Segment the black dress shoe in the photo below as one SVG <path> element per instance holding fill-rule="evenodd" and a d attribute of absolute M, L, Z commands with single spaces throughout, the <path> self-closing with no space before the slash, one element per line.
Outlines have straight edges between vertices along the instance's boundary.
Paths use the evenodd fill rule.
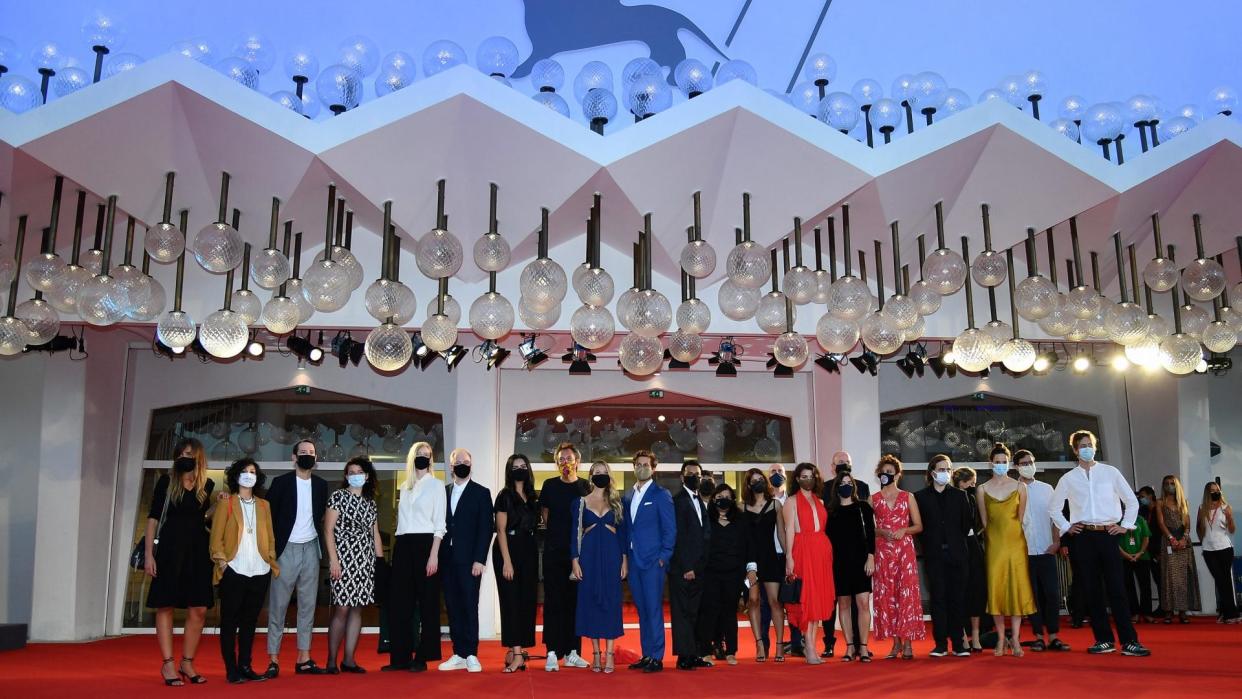
<path fill-rule="evenodd" d="M 226 673 L 226 681 L 230 684 L 245 684 L 248 680 L 240 674 L 240 672 L 235 671 Z"/>
<path fill-rule="evenodd" d="M 703 668 L 714 667 L 713 663 L 707 661 L 700 657 L 693 657 L 688 660 L 694 667 L 699 668 Z"/>
<path fill-rule="evenodd" d="M 323 675 L 328 673 L 327 671 L 317 665 L 313 659 L 310 659 L 306 661 L 295 665 L 295 674 Z"/>
<path fill-rule="evenodd" d="M 663 669 L 663 665 L 661 660 L 649 659 L 648 664 L 642 668 L 644 673 L 650 673 L 661 672 Z"/>
<path fill-rule="evenodd" d="M 261 675 L 255 672 L 252 667 L 248 666 L 238 668 L 238 674 L 242 677 L 249 681 L 264 681 L 268 678 L 264 675 Z"/>
<path fill-rule="evenodd" d="M 691 671 L 695 670 L 697 666 L 694 662 L 689 660 L 678 659 L 675 666 L 677 670 L 686 671 Z"/>
<path fill-rule="evenodd" d="M 270 662 L 263 676 L 266 679 L 276 679 L 279 675 L 279 665 L 275 662 Z"/>
<path fill-rule="evenodd" d="M 365 674 L 367 671 L 363 668 L 355 664 L 353 665 L 342 663 L 340 666 L 340 671 L 344 673 L 359 674 Z"/>
<path fill-rule="evenodd" d="M 652 662 L 653 662 L 651 658 L 644 656 L 637 661 L 629 665 L 627 669 L 634 670 L 643 670 Z"/>
<path fill-rule="evenodd" d="M 411 665 L 408 663 L 393 663 L 382 666 L 379 670 L 382 672 L 408 671 Z"/>
<path fill-rule="evenodd" d="M 425 661 L 417 660 L 416 661 L 412 661 L 408 667 L 408 672 L 419 673 L 427 671 L 427 664 Z"/>

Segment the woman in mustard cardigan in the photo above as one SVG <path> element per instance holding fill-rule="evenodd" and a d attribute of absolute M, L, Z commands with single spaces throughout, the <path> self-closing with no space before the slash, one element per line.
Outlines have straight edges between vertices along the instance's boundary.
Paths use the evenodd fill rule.
<path fill-rule="evenodd" d="M 228 682 L 235 684 L 265 679 L 251 667 L 251 651 L 259 612 L 267 598 L 270 579 L 279 574 L 269 503 L 261 497 L 265 478 L 257 464 L 252 458 L 243 458 L 233 463 L 226 472 L 226 482 L 229 492 L 235 495 L 220 503 L 214 512 L 210 540 L 211 558 L 215 564 L 214 581 L 218 586 L 220 601 L 220 644 Z"/>

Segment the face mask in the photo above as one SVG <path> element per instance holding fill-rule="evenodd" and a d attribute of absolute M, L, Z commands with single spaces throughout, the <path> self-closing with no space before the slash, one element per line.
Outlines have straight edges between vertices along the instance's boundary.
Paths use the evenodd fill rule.
<path fill-rule="evenodd" d="M 798 483 L 801 489 L 809 491 L 813 488 L 814 484 L 814 479 L 799 479 Z"/>
<path fill-rule="evenodd" d="M 185 474 L 193 471 L 197 468 L 197 463 L 195 459 L 191 457 L 178 457 L 173 463 L 174 471 L 178 474 Z"/>
<path fill-rule="evenodd" d="M 992 465 L 994 473 L 998 476 L 1004 477 L 1008 473 L 1009 469 L 1009 464 L 1006 462 L 999 462 Z"/>
<path fill-rule="evenodd" d="M 845 462 L 834 464 L 835 472 L 839 474 L 842 473 L 850 473 L 852 469 L 851 464 Z"/>
<path fill-rule="evenodd" d="M 571 474 L 575 469 L 575 468 L 572 462 L 570 463 L 560 464 L 560 471 L 562 475 L 567 476 Z"/>
<path fill-rule="evenodd" d="M 851 498 L 854 492 L 854 488 L 853 484 L 841 484 L 838 488 L 838 493 L 841 498 Z"/>
<path fill-rule="evenodd" d="M 700 476 L 691 474 L 683 477 L 683 481 L 687 488 L 694 490 L 698 489 L 700 482 Z"/>
<path fill-rule="evenodd" d="M 429 457 L 423 456 L 415 456 L 414 463 L 416 470 L 427 470 L 431 465 L 431 461 Z"/>
<path fill-rule="evenodd" d="M 704 497 L 709 497 L 713 495 L 715 490 L 715 481 L 707 480 L 701 482 L 698 490 L 700 495 Z"/>
<path fill-rule="evenodd" d="M 637 465 L 635 468 L 635 472 L 636 478 L 640 481 L 646 481 L 652 478 L 653 467 L 649 465 Z"/>
<path fill-rule="evenodd" d="M 771 475 L 769 480 L 773 487 L 779 488 L 784 484 L 785 480 L 784 476 L 779 473 L 775 473 Z"/>
<path fill-rule="evenodd" d="M 749 487 L 752 493 L 757 494 L 765 494 L 767 489 L 765 485 L 762 481 L 755 481 L 751 483 Z"/>
<path fill-rule="evenodd" d="M 1094 447 L 1088 446 L 1080 448 L 1078 453 L 1080 461 L 1087 463 L 1093 462 L 1096 451 Z"/>
<path fill-rule="evenodd" d="M 1163 485 L 1163 489 L 1166 494 L 1172 495 L 1176 495 L 1176 487 L 1173 483 Z"/>
<path fill-rule="evenodd" d="M 611 482 L 611 477 L 607 474 L 596 474 L 591 477 L 591 481 L 594 486 L 601 489 L 607 488 Z"/>
<path fill-rule="evenodd" d="M 471 465 L 464 463 L 458 463 L 453 465 L 453 472 L 454 476 L 460 479 L 464 479 L 468 478 L 471 472 Z"/>
<path fill-rule="evenodd" d="M 881 486 L 885 487 L 891 484 L 895 481 L 895 474 L 884 472 L 878 475 L 878 479 Z"/>
<path fill-rule="evenodd" d="M 1035 465 L 1032 464 L 1028 465 L 1022 465 L 1017 468 L 1021 477 L 1027 479 L 1033 479 L 1036 473 L 1036 469 Z"/>
<path fill-rule="evenodd" d="M 1139 503 L 1143 506 L 1150 506 L 1151 502 L 1150 498 L 1146 496 L 1139 497 Z"/>
<path fill-rule="evenodd" d="M 715 505 L 717 509 L 723 512 L 732 509 L 735 503 L 729 499 L 721 498 L 715 500 Z"/>
<path fill-rule="evenodd" d="M 1221 501 L 1221 493 L 1217 492 L 1212 492 L 1210 495 L 1210 499 L 1215 502 Z"/>
<path fill-rule="evenodd" d="M 934 471 L 933 476 L 934 482 L 939 485 L 943 486 L 949 483 L 951 475 L 949 471 Z"/>
<path fill-rule="evenodd" d="M 257 476 L 255 473 L 245 472 L 238 475 L 238 482 L 239 486 L 247 488 L 253 488 L 257 482 Z"/>
<path fill-rule="evenodd" d="M 366 474 L 349 474 L 346 478 L 348 484 L 354 488 L 360 488 L 364 486 L 366 482 Z"/>
<path fill-rule="evenodd" d="M 296 464 L 298 468 L 305 470 L 309 470 L 314 468 L 316 464 L 316 459 L 315 455 L 305 454 L 301 454 L 296 456 Z"/>
<path fill-rule="evenodd" d="M 514 479 L 520 481 L 527 480 L 530 472 L 528 467 L 524 465 L 519 466 L 515 464 L 510 470 L 510 476 Z"/>

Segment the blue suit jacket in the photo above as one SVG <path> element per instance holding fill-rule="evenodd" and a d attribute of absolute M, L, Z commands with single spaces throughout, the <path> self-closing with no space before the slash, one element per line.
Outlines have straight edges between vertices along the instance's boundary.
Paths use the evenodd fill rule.
<path fill-rule="evenodd" d="M 635 490 L 629 489 L 623 499 L 623 508 L 629 540 L 627 548 L 630 566 L 642 570 L 650 569 L 662 563 L 666 569 L 672 556 L 676 538 L 676 524 L 671 494 L 653 481 L 646 489 L 638 506 L 638 514 L 636 518 L 630 513 Z"/>

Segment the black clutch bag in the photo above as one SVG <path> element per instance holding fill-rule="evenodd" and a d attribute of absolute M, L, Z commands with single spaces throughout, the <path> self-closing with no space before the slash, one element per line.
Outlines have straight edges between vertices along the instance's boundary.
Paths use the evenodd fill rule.
<path fill-rule="evenodd" d="M 374 593 L 376 604 L 382 606 L 386 605 L 390 588 L 391 576 L 392 571 L 390 563 L 383 558 L 377 558 L 375 562 L 375 567 L 374 582 L 375 586 Z"/>
<path fill-rule="evenodd" d="M 802 588 L 802 580 L 796 578 L 792 579 L 786 578 L 780 585 L 778 595 L 779 602 L 783 604 L 796 604 L 800 603 Z"/>

